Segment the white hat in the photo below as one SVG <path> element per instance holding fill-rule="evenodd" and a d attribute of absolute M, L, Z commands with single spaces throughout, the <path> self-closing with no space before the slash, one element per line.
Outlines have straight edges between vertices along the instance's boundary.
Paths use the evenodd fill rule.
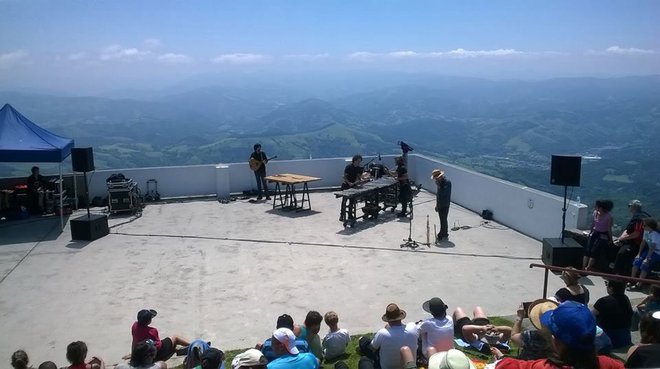
<path fill-rule="evenodd" d="M 429 359 L 428 365 L 428 369 L 476 369 L 476 367 L 472 361 L 461 351 L 454 349 L 450 349 L 449 351 L 441 352 L 432 355 Z"/>
<path fill-rule="evenodd" d="M 237 369 L 241 367 L 245 367 L 258 366 L 262 365 L 265 366 L 268 362 L 262 352 L 256 349 L 250 349 L 246 351 L 237 355 L 232 361 L 232 369 Z"/>
<path fill-rule="evenodd" d="M 296 340 L 294 333 L 290 329 L 286 328 L 279 328 L 273 332 L 272 336 L 285 346 L 287 350 L 290 354 L 297 355 L 299 352 L 295 345 L 295 338 Z"/>

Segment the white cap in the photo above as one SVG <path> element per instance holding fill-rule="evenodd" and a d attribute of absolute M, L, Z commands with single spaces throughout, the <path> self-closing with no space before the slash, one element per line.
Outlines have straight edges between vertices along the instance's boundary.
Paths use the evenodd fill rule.
<path fill-rule="evenodd" d="M 431 356 L 428 363 L 428 369 L 476 369 L 476 367 L 472 361 L 461 351 L 454 349 L 450 349 L 449 351 L 443 352 L 439 352 Z"/>
<path fill-rule="evenodd" d="M 272 336 L 285 346 L 289 353 L 295 355 L 299 354 L 299 352 L 295 345 L 295 338 L 296 340 L 294 333 L 290 329 L 286 328 L 279 328 L 273 332 Z"/>
<path fill-rule="evenodd" d="M 263 365 L 264 367 L 268 363 L 265 357 L 262 352 L 256 349 L 251 349 L 239 354 L 233 359 L 232 364 L 232 369 L 237 369 L 241 367 L 247 367 Z"/>

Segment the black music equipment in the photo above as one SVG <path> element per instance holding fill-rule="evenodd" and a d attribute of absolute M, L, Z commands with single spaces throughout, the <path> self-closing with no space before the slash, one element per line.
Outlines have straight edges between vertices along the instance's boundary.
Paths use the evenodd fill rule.
<path fill-rule="evenodd" d="M 412 147 L 403 141 L 398 141 L 397 144 L 400 145 L 401 149 L 403 153 L 407 153 L 414 150 Z"/>
<path fill-rule="evenodd" d="M 582 260 L 584 251 L 583 247 L 574 240 L 570 238 L 563 240 L 556 238 L 543 238 L 542 255 L 542 260 L 545 265 L 550 265 L 562 267 L 572 266 L 580 270 L 582 266 Z"/>
<path fill-rule="evenodd" d="M 364 219 L 370 218 L 377 219 L 379 212 L 389 207 L 393 212 L 398 203 L 398 184 L 395 178 L 388 177 L 383 177 L 379 179 L 364 183 L 363 185 L 334 193 L 336 198 L 342 198 L 342 206 L 340 212 L 340 219 L 343 223 L 344 227 L 355 225 L 357 219 L 363 218 Z M 357 217 L 357 207 L 359 202 L 364 202 L 364 215 Z"/>
<path fill-rule="evenodd" d="M 581 156 L 574 156 L 552 155 L 551 166 L 551 184 L 558 185 L 578 187 L 580 186 L 581 169 Z"/>
<path fill-rule="evenodd" d="M 71 232 L 73 240 L 85 240 L 92 241 L 108 235 L 109 233 L 108 221 L 107 216 L 94 214 L 94 215 L 83 216 L 70 220 Z"/>
<path fill-rule="evenodd" d="M 72 160 L 72 166 L 74 172 L 87 172 L 95 170 L 94 165 L 93 154 L 93 150 L 91 146 L 86 148 L 72 148 L 71 152 Z"/>

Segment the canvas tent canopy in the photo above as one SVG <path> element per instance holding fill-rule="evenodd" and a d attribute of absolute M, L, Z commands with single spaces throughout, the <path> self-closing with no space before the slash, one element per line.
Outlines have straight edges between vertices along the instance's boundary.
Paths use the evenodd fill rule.
<path fill-rule="evenodd" d="M 0 162 L 60 163 L 60 193 L 62 193 L 62 161 L 68 157 L 74 144 L 74 140 L 56 135 L 40 127 L 21 114 L 10 105 L 6 103 L 0 110 Z M 60 212 L 61 224 L 63 229 L 62 210 Z M 60 209 L 62 209 L 62 196 L 60 196 Z"/>

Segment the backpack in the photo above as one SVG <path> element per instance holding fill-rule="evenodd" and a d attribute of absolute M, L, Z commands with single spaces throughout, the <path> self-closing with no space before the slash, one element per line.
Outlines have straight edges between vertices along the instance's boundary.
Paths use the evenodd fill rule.
<path fill-rule="evenodd" d="M 185 359 L 183 365 L 184 369 L 192 369 L 201 364 L 201 356 L 204 352 L 210 348 L 209 344 L 205 341 L 200 339 L 196 339 L 188 346 Z"/>

